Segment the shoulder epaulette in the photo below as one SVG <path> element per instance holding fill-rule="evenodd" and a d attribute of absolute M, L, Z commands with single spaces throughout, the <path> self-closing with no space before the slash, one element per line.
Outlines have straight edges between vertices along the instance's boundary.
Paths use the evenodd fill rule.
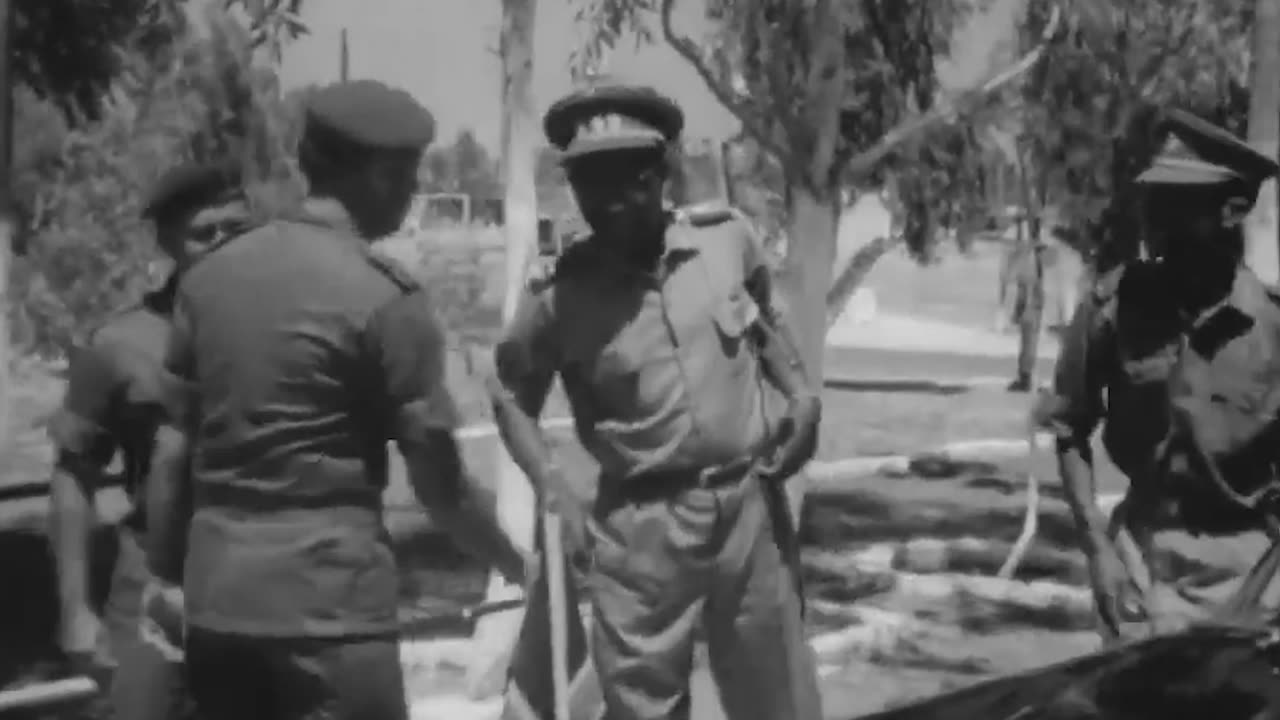
<path fill-rule="evenodd" d="M 370 265 L 399 288 L 403 293 L 407 294 L 415 292 L 421 288 L 420 282 L 400 263 L 379 252 L 374 248 L 370 247 L 363 254 Z"/>

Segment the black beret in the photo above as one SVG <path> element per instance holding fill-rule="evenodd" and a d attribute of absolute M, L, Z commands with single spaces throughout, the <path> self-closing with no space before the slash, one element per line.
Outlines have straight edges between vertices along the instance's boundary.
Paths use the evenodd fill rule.
<path fill-rule="evenodd" d="M 598 83 L 569 94 L 553 104 L 544 116 L 544 131 L 549 142 L 561 152 L 561 157 L 567 159 L 604 151 L 662 147 L 678 138 L 685 122 L 683 112 L 674 101 L 649 87 L 614 83 Z"/>
<path fill-rule="evenodd" d="M 240 194 L 242 189 L 242 177 L 239 165 L 231 162 L 216 163 L 188 163 L 171 169 L 161 176 L 144 203 L 142 214 L 144 218 L 154 219 L 225 202 Z"/>
<path fill-rule="evenodd" d="M 1249 186 L 1256 186 L 1277 173 L 1280 167 L 1275 159 L 1259 151 L 1224 129 L 1188 112 L 1170 109 L 1163 117 L 1160 124 L 1160 131 L 1165 137 L 1162 149 L 1149 167 L 1137 177 L 1136 181 L 1143 184 L 1184 185 L 1214 185 L 1239 181 Z"/>
<path fill-rule="evenodd" d="M 405 91 L 369 79 L 330 84 L 314 92 L 306 102 L 304 135 L 319 134 L 338 139 L 356 147 L 393 150 L 420 150 L 434 140 L 435 122 L 430 112 Z"/>

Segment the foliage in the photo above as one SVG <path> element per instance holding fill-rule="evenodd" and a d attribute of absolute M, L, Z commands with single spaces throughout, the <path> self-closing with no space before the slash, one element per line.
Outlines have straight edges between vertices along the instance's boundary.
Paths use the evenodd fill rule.
<path fill-rule="evenodd" d="M 294 168 L 285 156 L 293 123 L 272 71 L 254 62 L 250 31 L 227 18 L 216 4 L 209 9 L 209 36 L 199 36 L 182 22 L 170 47 L 165 50 L 120 48 L 126 71 L 111 86 L 110 98 L 101 103 L 99 120 L 71 125 L 60 139 L 50 130 L 43 152 L 19 158 L 17 190 L 26 205 L 31 251 L 14 267 L 13 292 L 31 350 L 57 354 L 79 341 L 104 318 L 132 300 L 150 280 L 147 273 L 154 256 L 148 229 L 138 216 L 140 202 L 160 174 L 182 159 L 241 158 L 253 208 L 264 216 L 284 210 L 299 197 Z M 18 128 L 48 119 L 49 107 L 33 97 L 19 95 Z"/>
<path fill-rule="evenodd" d="M 653 21 L 660 21 L 665 39 L 690 62 L 720 101 L 741 121 L 744 132 L 731 168 L 734 198 L 774 236 L 787 224 L 792 190 L 803 187 L 836 208 L 853 191 L 890 185 L 905 211 L 902 226 L 910 251 L 923 260 L 942 230 L 969 226 L 986 214 L 982 166 L 986 154 L 974 121 L 954 121 L 919 136 L 870 165 L 849 168 L 850 160 L 878 146 L 892 130 L 933 107 L 941 93 L 935 64 L 948 53 L 956 25 L 978 6 L 974 0 L 867 0 L 855 3 L 709 0 L 705 14 L 712 27 L 708 38 L 683 38 L 664 19 L 672 0 L 583 0 L 578 21 L 588 23 L 588 42 L 576 59 L 580 68 L 591 68 L 605 50 L 629 34 L 646 43 L 654 37 Z M 815 70 L 821 67 L 825 26 L 837 20 L 842 87 L 826 93 Z M 839 117 L 833 147 L 822 147 L 823 112 Z"/>
<path fill-rule="evenodd" d="M 974 119 L 943 124 L 924 136 L 907 143 L 889 158 L 879 173 L 890 187 L 896 199 L 898 222 L 907 249 L 917 260 L 926 261 L 932 258 L 939 238 L 951 234 L 964 250 L 991 213 L 985 165 L 990 153 L 980 137 L 981 121 Z"/>
<path fill-rule="evenodd" d="M 790 182 L 837 187 L 844 162 L 876 143 L 907 116 L 932 107 L 938 92 L 935 59 L 946 54 L 955 23 L 971 9 L 971 0 L 866 0 L 855 3 L 796 2 L 785 0 L 707 0 L 706 17 L 713 26 L 710 36 L 695 43 L 664 24 L 666 40 L 691 62 L 721 102 L 739 118 L 747 134 L 783 163 Z M 672 10 L 673 0 L 581 0 L 577 19 L 588 24 L 588 43 L 575 58 L 580 70 L 595 65 L 602 53 L 626 36 L 645 43 L 654 37 L 653 22 Z M 814 120 L 826 98 L 815 97 L 814 54 L 833 20 L 839 25 L 845 83 L 836 101 L 840 129 L 836 159 L 821 177 L 811 177 L 791 160 L 816 151 Z"/>
<path fill-rule="evenodd" d="M 165 52 L 176 36 L 186 30 L 181 0 L 39 0 L 39 2 L 11 2 L 12 73 L 15 82 L 31 91 L 37 98 L 50 102 L 69 118 L 96 119 L 111 88 L 118 78 L 129 70 L 129 54 L 133 53 L 144 62 L 149 62 Z"/>
<path fill-rule="evenodd" d="M 307 26 L 301 19 L 302 0 L 224 0 L 224 9 L 229 11 L 241 6 L 249 17 L 249 42 L 252 47 L 264 49 L 274 65 L 280 65 L 284 47 L 289 42 L 309 33 Z"/>
<path fill-rule="evenodd" d="M 1032 173 L 1045 190 L 1047 204 L 1056 206 L 1066 225 L 1067 234 L 1084 252 L 1099 250 L 1102 266 L 1131 255 L 1136 251 L 1138 194 L 1130 181 L 1157 151 L 1154 133 L 1160 107 L 1176 106 L 1196 112 L 1237 132 L 1243 132 L 1248 102 L 1247 78 L 1252 1 L 1230 0 L 1212 3 L 1195 0 L 1170 0 L 1159 3 L 1106 3 L 1096 0 L 1030 0 L 1028 31 L 1043 21 L 1050 1 L 1063 8 L 1070 29 L 1068 39 L 1051 47 L 1044 61 L 1030 72 L 1021 95 L 1022 146 Z"/>

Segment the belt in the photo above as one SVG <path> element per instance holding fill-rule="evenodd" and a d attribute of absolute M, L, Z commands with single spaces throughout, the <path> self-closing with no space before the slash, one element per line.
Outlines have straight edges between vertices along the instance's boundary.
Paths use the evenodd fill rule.
<path fill-rule="evenodd" d="M 285 488 L 256 488 L 220 483 L 197 483 L 195 495 L 196 507 L 215 507 L 241 510 L 257 513 L 270 513 L 292 511 L 314 511 L 335 510 L 343 508 L 380 513 L 383 508 L 381 493 L 371 486 L 364 487 L 331 488 L 323 491 L 304 493 L 291 492 Z"/>
<path fill-rule="evenodd" d="M 759 457 L 757 453 L 752 452 L 730 462 L 705 468 L 689 468 L 657 471 L 636 475 L 619 482 L 601 483 L 599 496 L 597 500 L 597 508 L 608 508 L 630 503 L 647 503 L 668 499 L 683 492 L 696 489 L 714 489 L 731 485 L 747 478 Z"/>

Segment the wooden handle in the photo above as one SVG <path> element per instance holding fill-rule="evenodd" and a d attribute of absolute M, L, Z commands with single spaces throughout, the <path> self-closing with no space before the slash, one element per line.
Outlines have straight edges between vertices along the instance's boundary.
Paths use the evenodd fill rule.
<path fill-rule="evenodd" d="M 543 519 L 544 544 L 543 549 L 546 566 L 549 595 L 548 601 L 549 621 L 551 631 L 552 669 L 556 720 L 570 720 L 568 651 L 567 600 L 565 592 L 566 574 L 562 536 L 561 519 L 554 513 L 547 513 Z"/>
<path fill-rule="evenodd" d="M 96 683 L 89 677 L 80 676 L 66 679 L 35 684 L 11 690 L 0 691 L 0 713 L 16 710 L 28 710 L 41 707 L 78 702 L 91 699 L 98 694 L 99 689 Z"/>

